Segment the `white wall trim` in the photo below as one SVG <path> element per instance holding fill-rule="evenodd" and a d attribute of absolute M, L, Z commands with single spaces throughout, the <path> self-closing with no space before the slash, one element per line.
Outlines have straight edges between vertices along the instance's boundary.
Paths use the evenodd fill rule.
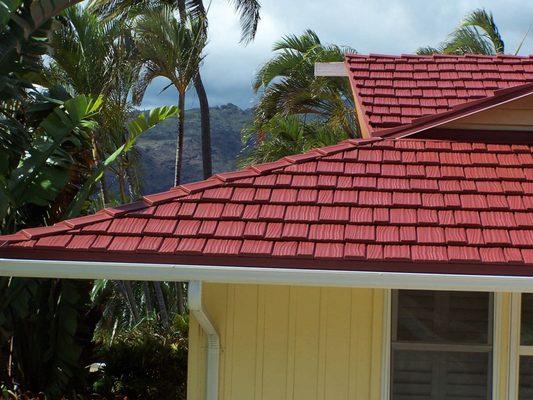
<path fill-rule="evenodd" d="M 424 290 L 447 290 L 493 292 L 524 292 L 533 293 L 533 276 L 501 276 L 413 273 L 297 269 L 224 266 L 185 265 L 73 261 L 0 259 L 0 276 L 75 279 L 106 279 L 156 281 L 199 281 L 217 283 L 239 283 L 314 286 L 329 287 L 346 287 Z"/>
<path fill-rule="evenodd" d="M 188 307 L 190 312 L 194 317 L 206 335 L 207 339 L 206 372 L 205 380 L 206 384 L 206 400 L 218 400 L 219 375 L 220 341 L 218 333 L 214 325 L 203 307 L 202 290 L 202 282 L 198 281 L 190 281 L 188 289 Z"/>
<path fill-rule="evenodd" d="M 509 366 L 508 389 L 508 400 L 518 400 L 519 370 L 520 347 L 521 307 L 521 293 L 513 293 L 511 296 L 511 308 L 510 323 L 511 327 L 510 332 L 509 353 Z"/>
<path fill-rule="evenodd" d="M 381 400 L 390 400 L 390 387 L 391 383 L 390 381 L 391 373 L 390 375 L 391 361 L 391 335 L 392 313 L 392 298 L 390 289 L 386 289 L 384 293 L 383 318 L 382 347 L 381 383 Z"/>
<path fill-rule="evenodd" d="M 493 298 L 493 311 L 492 334 L 492 349 L 493 347 L 492 356 L 492 399 L 495 400 L 499 399 L 500 387 L 500 379 L 502 374 L 501 371 L 503 366 L 502 361 L 503 356 L 502 351 L 502 332 L 503 326 L 502 321 L 504 313 L 503 306 L 503 293 L 494 293 Z"/>

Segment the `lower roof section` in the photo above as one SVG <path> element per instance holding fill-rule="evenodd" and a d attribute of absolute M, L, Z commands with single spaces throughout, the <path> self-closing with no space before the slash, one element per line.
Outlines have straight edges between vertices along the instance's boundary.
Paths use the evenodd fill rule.
<path fill-rule="evenodd" d="M 0 237 L 0 257 L 11 258 L 203 265 L 225 265 L 247 267 L 289 268 L 480 274 L 511 274 L 533 275 L 533 146 L 529 144 L 500 144 L 446 140 L 377 138 L 369 140 L 353 140 L 244 170 L 215 176 L 207 180 L 175 188 L 167 192 L 148 196 L 138 203 L 101 211 L 96 214 L 62 222 L 50 227 L 27 229 L 13 235 Z"/>

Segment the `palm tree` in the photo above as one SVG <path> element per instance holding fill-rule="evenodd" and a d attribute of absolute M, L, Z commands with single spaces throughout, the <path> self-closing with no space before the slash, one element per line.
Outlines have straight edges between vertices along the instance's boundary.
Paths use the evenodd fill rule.
<path fill-rule="evenodd" d="M 249 165 L 274 161 L 293 154 L 306 152 L 314 148 L 336 144 L 343 140 L 348 138 L 346 132 L 340 129 L 333 129 L 328 125 L 317 120 L 306 122 L 304 119 L 297 115 L 282 116 L 277 114 L 258 129 L 252 125 L 245 128 L 243 132 L 243 142 L 248 145 L 243 149 L 239 160 L 239 164 L 244 167 Z"/>
<path fill-rule="evenodd" d="M 505 44 L 503 39 L 494 20 L 493 14 L 483 9 L 477 9 L 466 15 L 459 26 L 451 33 L 447 39 L 436 48 L 428 46 L 417 50 L 417 54 L 433 54 L 437 53 L 452 54 L 479 54 L 488 55 L 503 54 L 505 51 Z M 522 44 L 520 44 L 517 53 L 520 49 Z"/>
<path fill-rule="evenodd" d="M 46 75 L 49 82 L 54 84 L 59 83 L 68 89 L 73 94 L 87 94 L 104 97 L 104 102 L 99 119 L 99 127 L 92 138 L 94 164 L 100 163 L 126 141 L 126 131 L 125 127 L 133 112 L 133 108 L 130 100 L 132 88 L 137 79 L 140 66 L 127 21 L 116 20 L 105 21 L 85 7 L 76 6 L 68 9 L 62 15 L 60 28 L 55 30 L 52 39 L 52 61 Z M 123 155 L 109 170 L 116 175 L 119 184 L 120 202 L 132 200 L 125 197 L 128 175 L 134 170 L 122 167 L 135 157 L 133 153 Z M 105 179 L 102 179 L 102 206 L 111 202 Z"/>
<path fill-rule="evenodd" d="M 141 66 L 140 58 L 132 36 L 128 20 L 104 20 L 89 9 L 79 6 L 70 8 L 63 14 L 60 29 L 56 30 L 52 38 L 53 58 L 48 75 L 50 81 L 58 82 L 66 86 L 72 93 L 86 93 L 103 96 L 104 103 L 98 119 L 98 128 L 92 139 L 94 163 L 102 163 L 105 158 L 116 151 L 123 143 L 127 142 L 130 134 L 126 128 L 134 113 L 131 101 L 132 90 L 138 79 Z M 126 203 L 140 197 L 140 189 L 136 171 L 137 152 L 135 148 L 121 155 L 107 170 L 116 176 L 120 203 Z M 116 281 L 113 287 L 128 305 L 135 322 L 140 318 L 132 283 L 127 281 Z M 154 289 L 159 306 L 159 315 L 164 325 L 168 323 L 167 311 L 159 283 L 155 282 Z M 109 203 L 109 197 L 106 185 L 102 185 L 103 204 Z"/>
<path fill-rule="evenodd" d="M 263 124 L 267 124 L 275 116 L 298 115 L 303 118 L 320 121 L 327 125 L 333 130 L 342 129 L 349 137 L 355 137 L 358 131 L 353 113 L 354 105 L 348 81 L 342 78 L 314 77 L 314 63 L 319 62 L 328 62 L 343 61 L 345 54 L 356 50 L 342 46 L 322 44 L 317 34 L 310 30 L 306 30 L 301 36 L 292 35 L 284 37 L 273 45 L 274 57 L 261 67 L 254 80 L 253 87 L 256 92 L 260 91 L 262 95 L 254 114 L 254 126 L 261 131 Z"/>
<path fill-rule="evenodd" d="M 98 10 L 109 18 L 113 18 L 121 16 L 129 17 L 134 16 L 139 14 L 139 9 L 142 10 L 148 6 L 156 6 L 167 5 L 177 8 L 179 12 L 181 22 L 185 22 L 187 14 L 201 19 L 205 22 L 204 26 L 207 36 L 207 12 L 202 0 L 179 0 L 172 2 L 157 0 L 92 0 L 90 7 Z M 199 101 L 201 121 L 202 151 L 203 171 L 204 179 L 212 175 L 212 164 L 209 102 L 200 71 L 199 70 L 193 80 L 194 85 Z M 234 7 L 240 19 L 241 27 L 241 43 L 247 44 L 254 39 L 259 24 L 261 3 L 257 0 L 228 0 Z"/>
<path fill-rule="evenodd" d="M 172 7 L 164 6 L 150 10 L 138 17 L 134 29 L 135 39 L 143 65 L 138 83 L 134 91 L 134 101 L 140 103 L 149 84 L 157 77 L 165 77 L 171 82 L 167 87 L 173 85 L 178 93 L 178 107 L 180 111 L 178 121 L 178 131 L 176 148 L 175 171 L 175 185 L 180 185 L 183 146 L 185 114 L 185 94 L 198 72 L 199 67 L 203 57 L 203 50 L 206 44 L 205 30 L 201 19 L 189 17 L 186 21 L 182 22 L 175 18 Z"/>

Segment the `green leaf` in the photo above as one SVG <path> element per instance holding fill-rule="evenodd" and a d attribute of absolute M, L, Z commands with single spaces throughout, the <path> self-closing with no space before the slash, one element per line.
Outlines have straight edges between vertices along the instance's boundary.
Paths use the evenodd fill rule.
<path fill-rule="evenodd" d="M 22 159 L 19 165 L 10 175 L 5 184 L 5 192 L 10 193 L 11 202 L 0 202 L 0 217 L 4 217 L 8 211 L 9 207 L 17 208 L 25 204 L 31 203 L 41 205 L 54 199 L 66 182 L 66 171 L 62 171 L 49 163 L 53 157 L 58 162 L 69 158 L 68 154 L 60 147 L 74 135 L 77 129 L 94 129 L 94 124 L 87 118 L 92 118 L 102 105 L 102 98 L 95 99 L 85 96 L 79 96 L 67 101 L 61 106 L 57 107 L 43 120 L 39 126 L 41 133 L 32 144 L 31 148 L 27 150 L 28 156 Z M 47 180 L 54 183 L 54 191 L 51 186 L 45 190 L 40 186 L 40 182 Z"/>
<path fill-rule="evenodd" d="M 2 27 L 7 24 L 10 18 L 12 13 L 22 4 L 22 0 L 3 0 L 1 1 L 0 2 L 0 23 Z"/>
<path fill-rule="evenodd" d="M 118 158 L 132 149 L 137 139 L 140 135 L 161 122 L 178 114 L 179 110 L 177 106 L 166 106 L 155 108 L 150 111 L 147 118 L 145 113 L 141 113 L 127 125 L 129 136 L 127 141 L 119 147 L 102 163 L 94 170 L 92 174 L 75 196 L 63 218 L 71 218 L 77 216 L 80 212 L 85 202 L 93 191 L 94 187 L 102 178 L 106 169 L 118 159 Z"/>

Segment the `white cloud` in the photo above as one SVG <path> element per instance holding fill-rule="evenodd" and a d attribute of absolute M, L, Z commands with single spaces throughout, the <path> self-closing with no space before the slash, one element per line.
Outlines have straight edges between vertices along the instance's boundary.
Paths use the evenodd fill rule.
<path fill-rule="evenodd" d="M 438 44 L 459 22 L 466 13 L 474 9 L 483 7 L 493 12 L 497 23 L 506 42 L 508 52 L 514 52 L 533 19 L 533 3 L 520 0 L 370 0 L 263 0 L 259 29 L 255 41 L 247 46 L 240 44 L 240 24 L 232 6 L 225 0 L 213 0 L 209 10 L 210 40 L 202 73 L 211 104 L 218 105 L 231 102 L 243 107 L 250 107 L 255 99 L 250 85 L 257 68 L 270 57 L 272 43 L 285 34 L 300 33 L 309 28 L 315 30 L 324 42 L 331 42 L 352 46 L 362 53 L 386 53 L 390 54 L 411 53 L 421 46 Z M 159 79 L 149 88 L 143 105 L 149 107 L 177 102 L 176 95 L 172 88 L 158 96 L 163 84 Z M 521 54 L 533 53 L 533 31 L 522 49 Z M 188 100 L 189 105 L 196 106 L 195 96 L 191 93 Z"/>

